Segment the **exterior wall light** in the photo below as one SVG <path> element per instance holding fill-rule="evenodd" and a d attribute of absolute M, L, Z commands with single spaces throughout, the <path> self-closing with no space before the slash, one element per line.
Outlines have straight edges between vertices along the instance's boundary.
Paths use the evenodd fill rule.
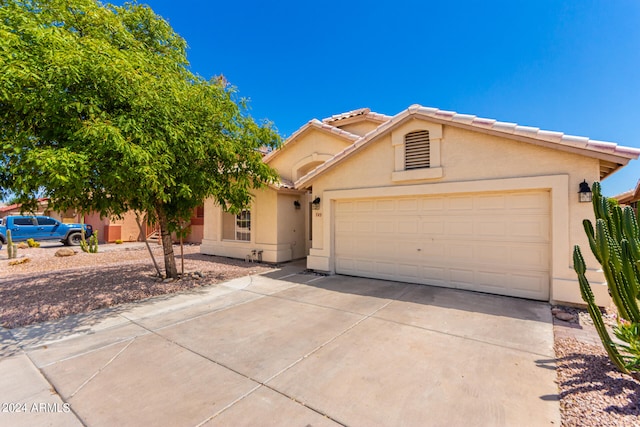
<path fill-rule="evenodd" d="M 590 203 L 592 200 L 592 193 L 588 183 L 587 183 L 585 179 L 583 182 L 578 185 L 580 185 L 579 196 L 579 202 L 582 203 Z"/>
<path fill-rule="evenodd" d="M 319 210 L 320 206 L 320 201 L 321 201 L 319 197 L 316 197 L 312 202 L 312 209 L 315 210 Z"/>
<path fill-rule="evenodd" d="M 296 210 L 297 210 L 301 209 L 301 205 L 299 201 L 297 200 L 294 201 L 294 206 Z"/>

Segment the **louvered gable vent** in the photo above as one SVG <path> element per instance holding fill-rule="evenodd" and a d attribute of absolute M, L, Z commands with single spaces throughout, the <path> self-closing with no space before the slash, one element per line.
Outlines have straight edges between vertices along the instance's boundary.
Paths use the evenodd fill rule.
<path fill-rule="evenodd" d="M 430 151 L 429 130 L 422 130 L 409 133 L 405 135 L 405 170 L 424 168 L 430 168 Z"/>

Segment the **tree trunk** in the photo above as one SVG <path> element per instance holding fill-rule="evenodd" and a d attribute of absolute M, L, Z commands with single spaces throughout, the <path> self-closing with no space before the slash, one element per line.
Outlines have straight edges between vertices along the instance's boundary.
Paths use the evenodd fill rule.
<path fill-rule="evenodd" d="M 143 229 L 138 212 L 136 212 L 136 221 L 140 231 L 140 233 L 150 255 L 157 273 L 158 277 L 162 277 L 161 272 L 155 258 L 151 249 L 148 241 L 146 237 L 146 231 Z"/>
<path fill-rule="evenodd" d="M 156 211 L 160 228 L 164 257 L 166 278 L 178 279 L 178 273 L 172 244 L 172 240 L 168 225 L 168 220 L 161 205 L 156 205 Z"/>

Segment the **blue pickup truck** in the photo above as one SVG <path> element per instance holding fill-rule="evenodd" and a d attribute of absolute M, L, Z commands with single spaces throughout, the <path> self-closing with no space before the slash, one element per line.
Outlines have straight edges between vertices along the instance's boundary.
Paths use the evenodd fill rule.
<path fill-rule="evenodd" d="M 27 239 L 32 238 L 37 241 L 52 240 L 58 240 L 62 242 L 66 245 L 79 245 L 82 239 L 81 233 L 84 227 L 85 233 L 85 237 L 90 237 L 94 233 L 91 225 L 75 223 L 63 223 L 53 218 L 46 216 L 36 216 L 12 215 L 4 218 L 0 218 L 0 250 L 2 245 L 7 243 L 7 230 L 11 230 L 11 237 L 14 242 L 26 241 Z"/>

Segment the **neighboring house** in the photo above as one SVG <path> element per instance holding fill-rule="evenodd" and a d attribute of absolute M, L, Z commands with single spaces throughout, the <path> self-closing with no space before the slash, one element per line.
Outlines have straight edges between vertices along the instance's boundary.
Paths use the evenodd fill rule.
<path fill-rule="evenodd" d="M 92 213 L 85 215 L 84 222 L 91 225 L 98 233 L 99 240 L 102 244 L 106 242 L 111 243 L 120 240 L 127 242 L 136 241 L 142 241 L 143 237 L 137 224 L 134 212 L 127 212 L 120 218 L 103 218 L 97 213 Z M 69 210 L 65 212 L 56 212 L 51 210 L 48 206 L 49 199 L 42 198 L 38 200 L 38 208 L 34 215 L 45 215 L 50 216 L 64 223 L 73 223 L 82 221 L 81 215 L 76 210 Z M 187 243 L 199 243 L 202 241 L 203 231 L 204 207 L 199 207 L 194 210 L 191 220 L 190 233 L 184 240 Z M 21 214 L 21 204 L 13 204 L 8 206 L 0 206 L 0 218 L 10 215 L 17 215 Z M 154 235 L 155 229 L 143 223 L 143 232 L 149 237 Z"/>
<path fill-rule="evenodd" d="M 250 259 L 260 253 L 264 261 L 278 262 L 307 257 L 307 267 L 318 271 L 449 287 L 556 302 L 581 303 L 577 279 L 572 267 L 572 247 L 581 244 L 587 262 L 590 282 L 604 284 L 604 279 L 590 251 L 581 220 L 592 217 L 591 203 L 579 203 L 579 183 L 600 181 L 640 155 L 640 150 L 574 136 L 414 105 L 392 117 L 361 109 L 319 120 L 313 119 L 288 138 L 282 148 L 265 156 L 264 161 L 279 172 L 282 183 L 257 191 L 250 209 L 237 216 L 226 213 L 210 199 L 205 204 L 205 227 L 201 249 L 203 253 Z M 607 286 L 593 286 L 599 303 L 607 303 Z"/>
<path fill-rule="evenodd" d="M 0 218 L 2 218 L 11 215 L 21 215 L 21 204 L 14 203 L 14 204 L 0 206 Z M 53 216 L 48 208 L 48 198 L 38 198 L 38 206 L 37 211 L 33 214 L 38 215 L 42 215 Z M 56 219 L 60 219 L 58 216 Z"/>
<path fill-rule="evenodd" d="M 638 211 L 638 202 L 640 199 L 640 179 L 636 185 L 634 189 L 625 192 L 615 196 L 612 198 L 615 198 L 621 206 L 631 206 L 635 211 L 637 215 Z"/>

